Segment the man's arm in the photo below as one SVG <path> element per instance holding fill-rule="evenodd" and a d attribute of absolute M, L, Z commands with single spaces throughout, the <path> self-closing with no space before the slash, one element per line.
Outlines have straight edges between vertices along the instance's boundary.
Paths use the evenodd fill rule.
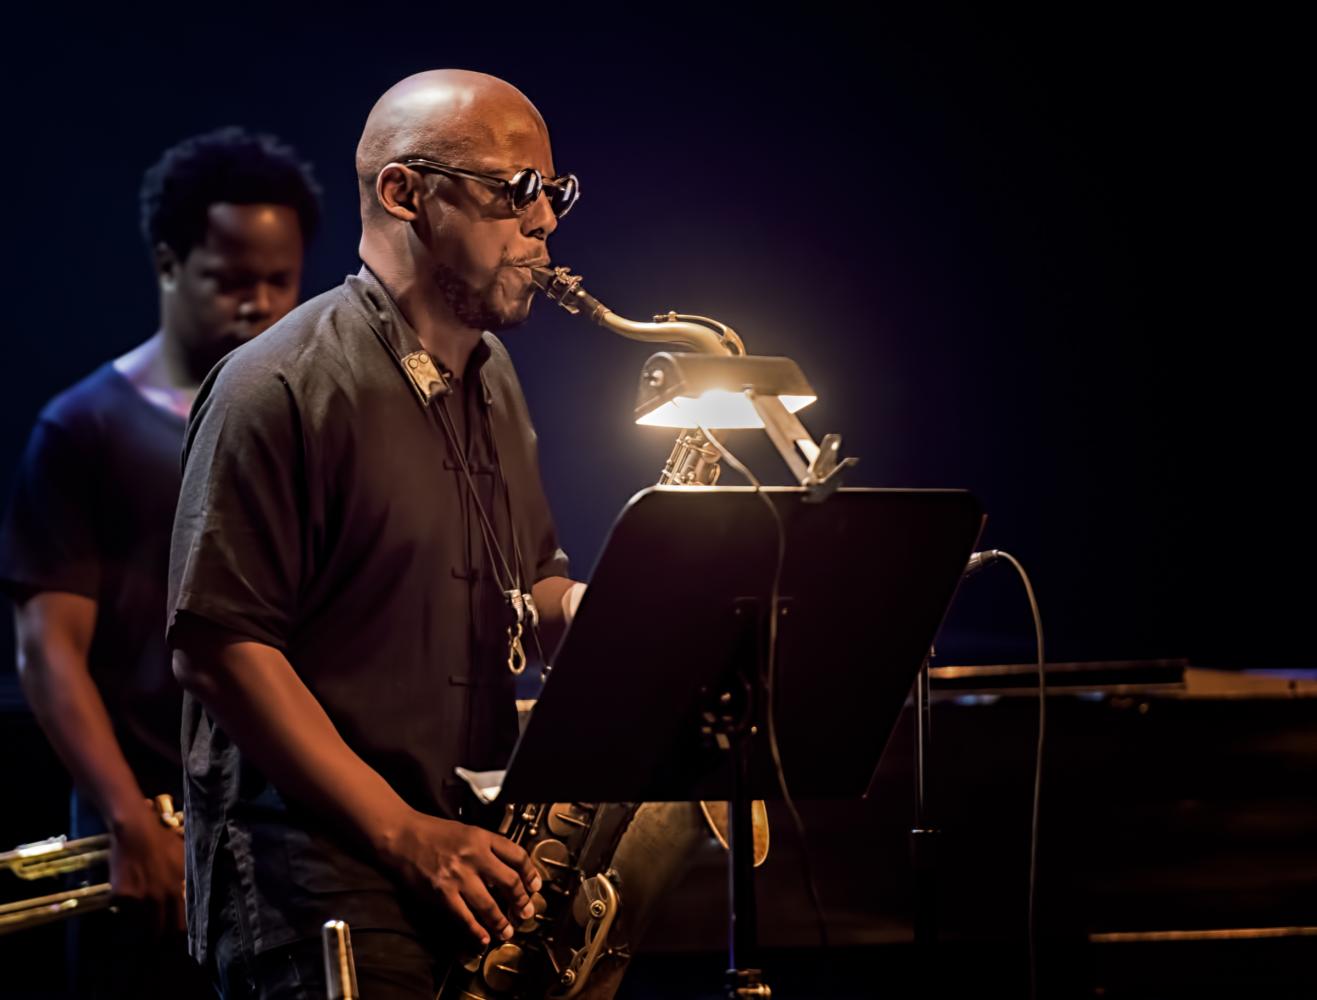
<path fill-rule="evenodd" d="M 427 815 L 412 809 L 377 772 L 348 747 L 323 709 L 278 649 L 222 631 L 195 616 L 182 616 L 172 632 L 174 676 L 199 699 L 218 724 L 281 792 L 309 807 L 369 849 L 388 867 L 424 896 L 438 896 L 484 944 L 491 934 L 510 938 L 514 925 L 493 900 L 485 885 L 498 886 L 516 923 L 534 913 L 527 893 L 540 890 L 541 879 L 525 851 L 504 838 L 476 827 Z"/>
<path fill-rule="evenodd" d="M 180 837 L 161 823 L 136 780 L 120 748 L 103 701 L 88 669 L 88 655 L 97 615 L 97 602 L 85 596 L 54 591 L 36 593 L 16 605 L 17 669 L 25 695 L 40 726 L 81 790 L 93 800 L 110 830 L 112 841 L 110 873 L 114 896 L 144 903 L 157 927 L 182 928 L 183 845 Z"/>
<path fill-rule="evenodd" d="M 539 630 L 546 655 L 551 655 L 561 639 L 575 611 L 575 603 L 579 603 L 579 597 L 571 593 L 574 587 L 583 592 L 585 585 L 562 576 L 549 576 L 531 585 L 531 594 L 539 615 Z"/>

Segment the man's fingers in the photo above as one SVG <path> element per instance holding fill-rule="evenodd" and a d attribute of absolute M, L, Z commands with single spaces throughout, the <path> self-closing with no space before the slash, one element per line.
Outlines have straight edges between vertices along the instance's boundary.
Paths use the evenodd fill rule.
<path fill-rule="evenodd" d="M 489 932 L 492 936 L 506 939 L 512 936 L 513 928 L 507 917 L 478 878 L 471 876 L 464 880 L 462 888 L 463 900 L 477 919 Z"/>
<path fill-rule="evenodd" d="M 525 850 L 503 837 L 495 836 L 490 839 L 493 854 L 518 873 L 525 888 L 528 893 L 538 892 L 542 887 L 542 879 L 532 860 Z"/>
<path fill-rule="evenodd" d="M 479 873 L 488 885 L 497 889 L 508 905 L 508 915 L 524 920 L 534 913 L 526 887 L 519 872 L 503 863 L 492 852 L 486 865 L 481 866 L 483 870 Z"/>
<path fill-rule="evenodd" d="M 482 926 L 469 909 L 459 893 L 454 890 L 448 890 L 443 893 L 443 897 L 451 912 L 466 926 L 470 933 L 484 945 L 489 943 L 490 937 L 488 933 Z"/>

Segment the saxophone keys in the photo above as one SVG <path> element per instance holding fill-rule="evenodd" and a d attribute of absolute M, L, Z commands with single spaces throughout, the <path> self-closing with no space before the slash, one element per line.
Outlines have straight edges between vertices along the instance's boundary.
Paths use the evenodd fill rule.
<path fill-rule="evenodd" d="M 545 839 L 536 844 L 531 853 L 531 859 L 546 882 L 557 880 L 565 871 L 570 871 L 573 867 L 570 861 L 570 854 L 566 846 L 561 840 Z"/>
<path fill-rule="evenodd" d="M 485 982 L 490 988 L 497 992 L 509 991 L 516 985 L 516 981 L 523 973 L 521 965 L 524 956 L 523 949 L 515 944 L 505 943 L 490 951 L 485 958 L 482 968 L 482 975 Z"/>
<path fill-rule="evenodd" d="M 588 829 L 591 822 L 589 818 L 584 818 L 578 814 L 579 808 L 575 803 L 556 803 L 551 807 L 548 817 L 548 827 L 556 835 L 560 837 L 568 837 L 578 830 Z"/>
<path fill-rule="evenodd" d="M 470 973 L 474 973 L 479 972 L 482 964 L 483 953 L 477 953 L 468 957 L 460 963 L 463 969 Z"/>

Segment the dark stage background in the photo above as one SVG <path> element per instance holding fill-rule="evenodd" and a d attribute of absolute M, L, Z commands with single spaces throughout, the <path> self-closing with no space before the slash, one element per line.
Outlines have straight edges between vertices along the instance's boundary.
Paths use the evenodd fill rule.
<path fill-rule="evenodd" d="M 231 122 L 278 133 L 314 163 L 325 188 L 326 227 L 310 251 L 304 295 L 316 294 L 358 267 L 353 148 L 375 96 L 407 73 L 445 65 L 481 69 L 511 80 L 537 104 L 551 128 L 557 168 L 580 175 L 585 195 L 549 245 L 610 308 L 635 319 L 672 309 L 715 316 L 737 328 L 754 352 L 794 356 L 821 394 L 803 416 L 815 436 L 841 431 L 856 485 L 970 488 L 990 513 L 984 545 L 1013 551 L 1034 575 L 1052 660 L 1169 658 L 1232 668 L 1312 666 L 1308 571 L 1314 552 L 1307 504 L 1305 311 L 1289 308 L 1301 275 L 1300 146 L 1298 31 L 1273 20 L 1101 9 L 1042 16 L 871 11 L 861 19 L 817 7 L 745 14 L 649 6 L 601 14 L 573 6 L 415 4 L 296 14 L 271 4 L 199 16 L 182 9 L 69 9 L 38 22 L 7 17 L 5 350 L 0 363 L 0 489 L 7 487 L 35 414 L 51 395 L 156 330 L 156 292 L 136 219 L 139 177 L 166 145 Z M 538 426 L 545 483 L 577 576 L 586 577 L 620 505 L 656 478 L 673 436 L 631 424 L 632 392 L 647 350 L 539 303 L 526 327 L 506 334 Z M 1020 584 L 1000 567 L 964 586 L 938 640 L 939 663 L 1030 660 L 1033 630 Z M 1233 721 L 1213 719 L 1188 737 L 1165 727 L 1148 747 L 1104 723 L 1101 738 L 1061 721 L 1058 761 L 1128 751 L 1130 774 L 1176 747 L 1196 761 L 1216 739 L 1228 758 Z M 1013 915 L 993 921 L 1023 931 L 1022 869 L 1033 719 L 1030 705 L 1010 728 L 1013 758 L 984 768 L 1017 783 L 1008 812 Z M 58 830 L 64 791 L 46 786 L 42 813 L 30 789 L 60 773 L 51 755 L 11 751 L 1 763 L 16 775 L 0 789 L 27 804 L 11 823 L 30 839 Z M 730 441 L 766 482 L 786 482 L 779 459 L 745 432 Z M 844 817 L 850 840 L 815 834 L 824 857 L 847 858 L 862 827 Z M 905 878 L 901 815 L 879 872 Z M 855 917 L 864 934 L 886 933 L 868 896 Z M 12 628 L 0 615 L 0 674 L 12 671 Z M 910 762 L 890 752 L 884 766 L 903 796 Z M 1287 797 L 1301 786 L 1272 762 L 1262 769 Z M 979 758 L 953 741 L 942 744 L 950 769 Z M 812 942 L 803 896 L 790 909 L 805 929 L 791 941 Z M 848 867 L 825 887 L 833 901 L 854 880 Z M 10 745 L 46 749 L 28 723 Z M 1082 800 L 1070 765 L 1057 764 L 1058 782 Z M 788 833 L 777 877 L 795 878 Z M 1055 807 L 1091 833 L 1083 807 Z M 1181 785 L 1157 779 L 1158 792 L 1178 801 Z M 1251 845 L 1249 859 L 1287 856 Z M 1292 826 L 1289 797 L 1275 828 Z"/>
<path fill-rule="evenodd" d="M 874 13 L 864 22 L 824 11 L 796 20 L 710 18 L 690 11 L 628 17 L 533 13 L 525 29 L 508 28 L 517 8 L 483 17 L 442 5 L 346 17 L 267 11 L 208 17 L 74 19 L 11 30 L 10 283 L 0 422 L 0 463 L 6 485 L 34 415 L 48 396 L 156 329 L 155 286 L 136 227 L 136 186 L 164 145 L 229 122 L 277 132 L 313 161 L 324 184 L 328 224 L 311 250 L 304 294 L 318 293 L 357 267 L 353 149 L 364 116 L 380 91 L 409 72 L 448 64 L 486 70 L 521 86 L 549 121 L 558 166 L 583 178 L 584 199 L 549 244 L 616 311 L 639 319 L 670 308 L 716 316 L 738 328 L 754 352 L 796 357 L 822 397 L 804 416 L 816 436 L 835 429 L 861 464 L 849 480 L 856 485 L 969 487 L 991 514 L 985 544 L 1014 551 L 1035 575 L 1053 660 L 1176 656 L 1240 667 L 1305 662 L 1301 599 L 1277 578 L 1313 550 L 1309 533 L 1265 492 L 1294 490 L 1301 467 L 1285 389 L 1295 370 L 1276 357 L 1270 297 L 1248 289 L 1253 274 L 1273 288 L 1284 279 L 1248 226 L 1281 200 L 1285 60 L 1258 61 L 1262 27 L 1161 17 L 1070 16 L 1064 21 Z M 539 304 L 528 325 L 507 335 L 539 428 L 546 485 L 577 574 L 587 574 L 613 516 L 629 495 L 655 480 L 671 435 L 630 423 L 633 386 L 647 350 Z M 1019 585 L 1002 569 L 964 589 L 942 635 L 941 662 L 1028 660 L 1032 633 Z M 750 434 L 734 439 L 765 481 L 785 481 L 780 461 Z M 1248 294 L 1247 326 L 1230 313 Z"/>
<path fill-rule="evenodd" d="M 1225 303 L 1265 248 L 1241 238 L 1240 220 L 1276 194 L 1266 121 L 1276 104 L 1259 105 L 1253 26 L 1097 15 L 1048 21 L 876 14 L 864 23 L 824 12 L 798 22 L 717 22 L 688 11 L 635 19 L 535 16 L 524 30 L 441 6 L 350 19 L 289 13 L 58 23 L 11 32 L 11 254 L 0 458 L 7 479 L 36 410 L 51 394 L 155 329 L 155 287 L 136 228 L 136 185 L 164 145 L 228 122 L 274 131 L 296 145 L 323 178 L 328 223 L 311 252 L 304 293 L 313 295 L 356 268 L 355 138 L 373 99 L 396 78 L 450 64 L 490 71 L 523 88 L 549 121 L 558 167 L 583 177 L 584 199 L 549 245 L 613 309 L 635 318 L 671 308 L 713 315 L 737 327 L 754 351 L 796 357 L 822 396 L 804 415 L 816 436 L 835 429 L 862 464 L 849 481 L 864 485 L 969 487 L 991 514 L 985 544 L 1013 550 L 1035 574 L 1054 660 L 1177 655 L 1243 667 L 1305 660 L 1298 599 L 1265 578 L 1312 548 L 1309 534 L 1276 513 L 1260 492 L 1295 488 L 1296 457 L 1282 439 L 1288 423 L 1258 412 L 1283 404 L 1282 378 L 1256 379 L 1272 340 L 1268 328 L 1229 329 Z M 656 478 L 670 435 L 630 424 L 629 407 L 644 349 L 540 305 L 525 328 L 507 335 L 540 429 L 545 482 L 578 575 L 587 573 L 612 518 L 627 497 Z M 1017 584 L 1003 571 L 964 590 L 942 636 L 942 661 L 1027 659 L 1031 630 Z M 779 460 L 744 433 L 738 444 L 766 480 L 783 481 Z"/>

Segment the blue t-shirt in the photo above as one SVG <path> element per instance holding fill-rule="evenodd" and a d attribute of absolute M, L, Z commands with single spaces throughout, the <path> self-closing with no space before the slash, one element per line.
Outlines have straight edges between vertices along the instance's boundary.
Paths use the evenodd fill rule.
<path fill-rule="evenodd" d="M 172 675 L 164 631 L 171 529 L 181 480 L 180 461 L 185 424 L 184 418 L 149 403 L 109 362 L 52 400 L 40 413 L 19 468 L 0 532 L 0 590 L 17 603 L 38 592 L 63 591 L 95 599 L 98 606 L 88 668 L 105 704 L 127 762 L 147 797 L 167 792 L 181 801 L 180 727 L 182 692 Z"/>

